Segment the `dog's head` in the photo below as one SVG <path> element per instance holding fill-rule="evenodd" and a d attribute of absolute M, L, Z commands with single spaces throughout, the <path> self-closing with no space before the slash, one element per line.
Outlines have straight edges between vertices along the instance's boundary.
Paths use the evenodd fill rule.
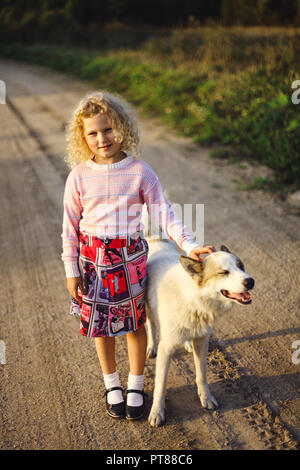
<path fill-rule="evenodd" d="M 254 286 L 254 279 L 247 274 L 241 260 L 222 245 L 220 250 L 205 257 L 201 262 L 185 256 L 180 256 L 180 261 L 183 267 L 187 272 L 197 283 L 199 287 L 206 287 L 211 291 L 212 295 L 220 295 L 223 300 L 225 299 L 230 302 L 236 302 L 243 305 L 251 304 L 251 296 L 249 292 Z"/>

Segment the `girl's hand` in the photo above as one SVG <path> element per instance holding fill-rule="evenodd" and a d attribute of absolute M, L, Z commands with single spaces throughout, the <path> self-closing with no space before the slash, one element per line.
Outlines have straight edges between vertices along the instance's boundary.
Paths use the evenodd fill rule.
<path fill-rule="evenodd" d="M 83 301 L 82 300 L 82 299 L 78 294 L 78 292 L 79 290 L 82 296 L 83 290 L 83 284 L 81 276 L 77 277 L 67 278 L 67 288 L 72 297 L 76 299 L 79 302 Z"/>
<path fill-rule="evenodd" d="M 202 247 L 200 246 L 195 248 L 190 252 L 189 257 L 198 261 L 202 261 L 200 255 L 206 253 L 211 253 L 216 252 L 216 248 L 213 246 L 206 246 Z"/>

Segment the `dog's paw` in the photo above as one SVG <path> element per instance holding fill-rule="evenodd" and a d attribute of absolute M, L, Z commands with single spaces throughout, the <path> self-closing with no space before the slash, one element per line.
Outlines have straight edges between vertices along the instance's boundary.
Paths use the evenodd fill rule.
<path fill-rule="evenodd" d="M 209 394 L 199 395 L 200 400 L 202 407 L 212 410 L 218 408 L 218 403 L 214 396 L 210 393 Z"/>
<path fill-rule="evenodd" d="M 154 409 L 152 406 L 148 419 L 149 424 L 153 427 L 158 427 L 164 424 L 165 422 L 165 412 L 163 408 L 158 409 Z"/>
<path fill-rule="evenodd" d="M 157 348 L 154 344 L 154 346 L 148 346 L 147 349 L 147 358 L 155 358 L 157 354 Z"/>
<path fill-rule="evenodd" d="M 193 348 L 192 343 L 191 341 L 185 341 L 184 344 L 184 348 L 185 348 L 187 352 L 191 353 L 193 352 Z"/>

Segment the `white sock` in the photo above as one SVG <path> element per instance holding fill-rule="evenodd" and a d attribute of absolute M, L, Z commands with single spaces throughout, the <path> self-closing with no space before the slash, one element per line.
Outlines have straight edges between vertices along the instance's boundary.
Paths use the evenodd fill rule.
<path fill-rule="evenodd" d="M 120 384 L 119 375 L 117 371 L 111 374 L 103 374 L 104 381 L 106 390 L 111 388 L 114 387 L 120 386 Z M 124 401 L 123 397 L 122 392 L 121 390 L 115 390 L 113 391 L 108 393 L 107 395 L 107 399 L 108 403 L 112 405 L 120 403 Z"/>
<path fill-rule="evenodd" d="M 135 389 L 140 390 L 142 391 L 144 387 L 144 375 L 134 375 L 130 373 L 129 372 L 128 381 L 128 389 Z M 141 394 L 133 393 L 129 393 L 127 396 L 127 405 L 132 406 L 141 406 L 143 403 L 143 397 Z"/>

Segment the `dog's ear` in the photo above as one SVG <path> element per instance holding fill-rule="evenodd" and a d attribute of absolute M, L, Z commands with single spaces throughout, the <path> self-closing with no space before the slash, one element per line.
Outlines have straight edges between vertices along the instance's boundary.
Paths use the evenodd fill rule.
<path fill-rule="evenodd" d="M 198 282 L 202 280 L 203 277 L 204 263 L 182 255 L 179 258 L 181 264 L 188 274 L 194 279 L 198 281 Z"/>
<path fill-rule="evenodd" d="M 221 245 L 220 250 L 226 252 L 231 253 L 231 252 L 225 245 Z"/>

